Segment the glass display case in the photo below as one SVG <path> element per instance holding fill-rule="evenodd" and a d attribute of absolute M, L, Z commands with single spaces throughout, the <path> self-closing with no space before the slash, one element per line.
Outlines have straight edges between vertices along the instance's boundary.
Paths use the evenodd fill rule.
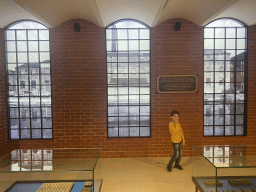
<path fill-rule="evenodd" d="M 204 146 L 193 146 L 192 153 L 192 180 L 196 187 L 196 191 L 205 192 L 256 192 L 256 145 L 206 145 Z"/>
<path fill-rule="evenodd" d="M 90 192 L 99 192 L 101 187 L 102 180 L 100 178 L 100 169 L 96 169 L 97 162 L 100 154 L 101 149 L 77 148 L 59 148 L 55 149 L 18 149 L 6 154 L 0 158 L 0 191 L 4 191 L 13 192 L 17 191 L 21 192 L 25 191 L 36 192 L 48 191 L 46 192 L 57 191 L 57 189 L 61 189 L 62 192 L 75 192 L 79 191 Z"/>

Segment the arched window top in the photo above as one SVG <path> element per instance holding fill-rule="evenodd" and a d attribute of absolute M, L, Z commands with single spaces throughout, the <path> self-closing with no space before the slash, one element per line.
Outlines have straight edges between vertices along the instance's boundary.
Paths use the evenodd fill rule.
<path fill-rule="evenodd" d="M 241 22 L 237 20 L 229 18 L 222 18 L 215 20 L 206 25 L 205 27 L 246 27 L 244 26 L 246 25 Z"/>
<path fill-rule="evenodd" d="M 37 22 L 33 21 L 21 21 L 14 23 L 8 26 L 7 29 L 48 29 L 47 27 Z"/>
<path fill-rule="evenodd" d="M 120 20 L 113 23 L 108 26 L 107 28 L 150 28 L 147 25 L 141 22 L 134 20 L 130 20 L 126 19 L 128 20 Z"/>

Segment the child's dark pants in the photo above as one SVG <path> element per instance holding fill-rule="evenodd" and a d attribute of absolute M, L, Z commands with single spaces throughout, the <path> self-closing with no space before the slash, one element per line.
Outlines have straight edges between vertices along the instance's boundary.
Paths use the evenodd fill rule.
<path fill-rule="evenodd" d="M 168 166 L 172 166 L 175 160 L 175 164 L 179 164 L 181 160 L 182 150 L 182 141 L 179 143 L 172 143 L 173 145 L 174 153 L 168 164 Z"/>

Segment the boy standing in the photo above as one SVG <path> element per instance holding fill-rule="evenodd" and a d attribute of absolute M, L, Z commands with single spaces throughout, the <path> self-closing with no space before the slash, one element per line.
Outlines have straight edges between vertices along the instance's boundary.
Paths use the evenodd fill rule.
<path fill-rule="evenodd" d="M 182 146 L 186 145 L 185 144 L 185 141 L 183 132 L 181 128 L 181 126 L 179 122 L 179 112 L 174 110 L 174 111 L 171 112 L 171 117 L 172 121 L 169 124 L 169 129 L 171 136 L 172 143 L 174 151 L 174 153 L 167 166 L 168 171 L 171 172 L 171 168 L 175 160 L 175 167 L 176 167 L 180 170 L 184 169 L 179 165 L 179 164 L 181 160 L 182 150 Z"/>

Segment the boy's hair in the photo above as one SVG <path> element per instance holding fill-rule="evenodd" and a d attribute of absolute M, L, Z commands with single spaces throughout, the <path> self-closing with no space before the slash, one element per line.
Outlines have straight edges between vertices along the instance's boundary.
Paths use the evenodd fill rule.
<path fill-rule="evenodd" d="M 175 110 L 174 109 L 171 113 L 172 118 L 175 114 L 177 114 L 179 115 L 179 112 Z"/>

